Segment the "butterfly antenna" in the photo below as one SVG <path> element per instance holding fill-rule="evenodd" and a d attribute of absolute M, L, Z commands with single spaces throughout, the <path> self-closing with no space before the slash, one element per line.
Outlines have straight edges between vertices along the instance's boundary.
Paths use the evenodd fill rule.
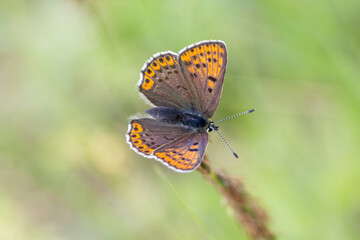
<path fill-rule="evenodd" d="M 251 113 L 255 111 L 257 109 L 253 109 L 246 111 L 232 116 L 219 120 L 213 123 L 216 123 L 230 119 L 236 117 L 247 113 Z"/>
<path fill-rule="evenodd" d="M 233 150 L 222 136 L 216 129 L 217 128 L 212 128 L 212 130 L 214 130 L 220 137 L 231 151 L 236 158 L 240 158 L 238 156 Z"/>

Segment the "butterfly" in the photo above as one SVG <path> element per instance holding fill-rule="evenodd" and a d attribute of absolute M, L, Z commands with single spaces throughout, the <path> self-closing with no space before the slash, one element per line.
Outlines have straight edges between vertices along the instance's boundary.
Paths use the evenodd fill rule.
<path fill-rule="evenodd" d="M 221 136 L 217 131 L 217 127 L 210 119 L 216 111 L 221 96 L 227 63 L 227 50 L 224 42 L 217 40 L 208 40 L 196 43 L 184 48 L 177 54 L 170 51 L 157 53 L 145 63 L 141 71 L 138 84 L 139 90 L 155 107 L 146 111 L 149 117 L 132 119 L 129 124 L 128 130 L 126 134 L 127 142 L 135 152 L 145 157 L 156 159 L 171 169 L 180 172 L 191 172 L 199 166 L 203 158 L 209 139 L 208 132 L 215 130 Z"/>

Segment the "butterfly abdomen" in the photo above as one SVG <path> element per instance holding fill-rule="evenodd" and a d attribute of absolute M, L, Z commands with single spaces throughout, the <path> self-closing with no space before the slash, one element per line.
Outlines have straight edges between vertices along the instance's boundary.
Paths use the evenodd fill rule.
<path fill-rule="evenodd" d="M 180 125 L 194 129 L 199 131 L 206 130 L 208 124 L 208 120 L 205 118 L 201 116 L 192 113 L 188 113 L 177 109 L 176 108 L 162 107 L 156 107 L 146 111 L 146 114 L 147 113 L 156 119 L 171 124 L 175 124 Z"/>

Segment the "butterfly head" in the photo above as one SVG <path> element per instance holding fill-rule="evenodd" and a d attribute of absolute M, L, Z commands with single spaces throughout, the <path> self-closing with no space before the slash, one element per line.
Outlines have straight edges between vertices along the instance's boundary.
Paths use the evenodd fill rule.
<path fill-rule="evenodd" d="M 217 131 L 219 127 L 215 125 L 216 124 L 212 121 L 209 121 L 208 126 L 206 131 L 208 132 L 212 132 L 213 130 Z"/>

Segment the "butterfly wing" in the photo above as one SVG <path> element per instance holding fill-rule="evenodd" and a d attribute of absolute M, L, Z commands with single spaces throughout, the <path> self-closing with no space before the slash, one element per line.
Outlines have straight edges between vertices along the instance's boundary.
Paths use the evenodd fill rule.
<path fill-rule="evenodd" d="M 204 155 L 206 147 L 208 143 L 208 132 L 191 132 L 179 138 L 155 150 L 154 153 L 155 158 L 172 169 L 179 172 L 190 172 L 196 169 L 200 164 Z"/>
<path fill-rule="evenodd" d="M 156 159 L 173 170 L 181 172 L 190 172 L 197 168 L 203 157 L 208 141 L 208 132 L 198 133 L 183 127 L 164 123 L 151 118 L 131 119 L 128 131 L 126 135 L 127 141 L 133 150 L 143 156 Z"/>
<path fill-rule="evenodd" d="M 196 107 L 200 112 L 205 114 L 209 119 L 214 113 L 220 100 L 226 68 L 227 60 L 227 52 L 225 43 L 221 41 L 211 40 L 209 41 L 204 41 L 197 43 L 185 48 L 179 52 L 179 61 L 180 67 L 185 79 L 189 82 L 190 87 L 196 91 L 195 97 Z"/>
<path fill-rule="evenodd" d="M 157 54 L 156 54 L 144 64 L 140 74 L 140 79 L 138 83 L 140 92 L 152 103 L 157 106 L 172 107 L 180 109 L 188 109 L 195 104 L 193 101 L 193 94 L 189 88 L 189 84 L 185 80 L 179 66 L 177 54 L 170 52 L 162 52 Z"/>
<path fill-rule="evenodd" d="M 186 134 L 190 131 L 180 126 L 172 125 L 167 124 L 154 119 L 148 118 L 141 118 L 139 119 L 133 119 L 129 124 L 127 135 L 126 133 L 127 141 L 133 150 L 143 156 L 148 157 L 154 152 L 154 150 Z"/>

